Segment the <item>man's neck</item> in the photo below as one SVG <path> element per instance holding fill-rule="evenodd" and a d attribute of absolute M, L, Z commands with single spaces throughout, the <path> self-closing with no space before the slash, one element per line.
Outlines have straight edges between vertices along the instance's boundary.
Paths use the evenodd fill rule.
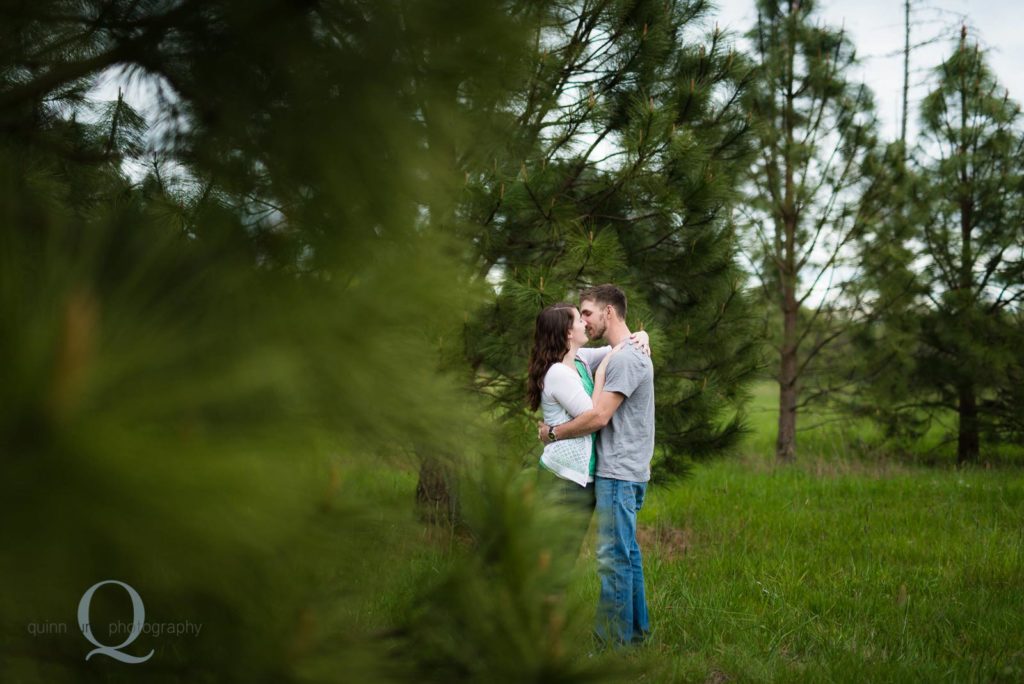
<path fill-rule="evenodd" d="M 628 339 L 631 333 L 625 323 L 621 321 L 618 321 L 613 323 L 609 323 L 604 336 L 605 340 L 613 347 Z"/>

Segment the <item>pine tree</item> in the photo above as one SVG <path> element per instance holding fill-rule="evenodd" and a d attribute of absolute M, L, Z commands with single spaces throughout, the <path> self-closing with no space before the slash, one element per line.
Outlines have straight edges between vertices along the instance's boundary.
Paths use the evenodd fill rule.
<path fill-rule="evenodd" d="M 498 405 L 509 422 L 509 455 L 532 461 L 537 451 L 532 419 L 524 410 L 524 379 L 533 321 L 540 308 L 559 299 L 572 299 L 583 286 L 614 281 L 628 292 L 630 328 L 649 330 L 654 342 L 659 459 L 654 468 L 657 477 L 684 473 L 690 460 L 720 453 L 736 445 L 743 428 L 737 409 L 760 356 L 752 331 L 754 321 L 736 260 L 736 243 L 728 212 L 735 198 L 736 175 L 749 155 L 748 125 L 739 101 L 749 82 L 750 66 L 723 33 L 706 25 L 709 3 L 651 1 L 562 4 L 538 31 L 533 66 L 508 111 L 505 131 L 509 144 L 495 150 L 469 175 L 463 211 L 473 235 L 477 273 L 496 282 L 500 293 L 467 326 L 467 350 L 475 386 Z"/>
<path fill-rule="evenodd" d="M 748 35 L 761 70 L 747 100 L 756 126 L 760 153 L 746 178 L 750 191 L 741 216 L 750 236 L 750 261 L 761 283 L 764 297 L 778 313 L 770 313 L 765 327 L 780 329 L 772 336 L 778 364 L 779 410 L 776 456 L 782 462 L 796 459 L 797 416 L 800 408 L 829 394 L 832 377 L 822 373 L 824 355 L 848 332 L 859 305 L 852 297 L 857 277 L 851 246 L 866 225 L 874 220 L 880 188 L 864 170 L 875 156 L 874 118 L 870 90 L 850 80 L 850 70 L 856 59 L 852 43 L 842 31 L 814 23 L 815 4 L 808 0 L 764 0 L 757 3 L 758 23 Z"/>
<path fill-rule="evenodd" d="M 892 435 L 917 437 L 946 412 L 957 415 L 957 460 L 961 465 L 978 461 L 984 436 L 994 444 L 1013 441 L 1021 434 L 1019 382 L 1022 367 L 1020 302 L 1024 296 L 1024 264 L 1021 260 L 1023 178 L 1021 160 L 1023 141 L 1019 106 L 996 81 L 981 51 L 963 28 L 954 52 L 937 68 L 934 87 L 922 103 L 921 138 L 905 180 L 896 184 L 907 192 L 894 198 L 908 218 L 897 233 L 874 236 L 876 243 L 886 240 L 891 246 L 874 255 L 878 275 L 870 279 L 874 289 L 896 305 L 875 325 L 862 332 L 861 347 L 865 350 L 869 374 L 865 385 Z"/>

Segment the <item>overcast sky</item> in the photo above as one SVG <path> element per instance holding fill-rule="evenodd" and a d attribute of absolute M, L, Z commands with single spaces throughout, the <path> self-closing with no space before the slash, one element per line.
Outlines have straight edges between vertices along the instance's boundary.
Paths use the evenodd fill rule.
<path fill-rule="evenodd" d="M 950 52 L 960 26 L 965 17 L 970 33 L 989 53 L 989 62 L 998 80 L 1018 103 L 1024 101 L 1024 39 L 1020 36 L 1024 26 L 1024 0 L 911 0 L 911 43 L 918 43 L 942 36 L 938 42 L 916 49 L 911 58 L 911 107 L 909 125 L 911 135 L 916 128 L 916 111 L 913 104 L 927 92 L 925 85 L 932 71 Z M 862 60 L 861 77 L 873 90 L 884 137 L 890 139 L 897 137 L 899 132 L 902 80 L 902 51 L 904 43 L 904 0 L 818 0 L 818 16 L 827 26 L 845 26 Z M 720 26 L 740 34 L 746 32 L 755 22 L 754 0 L 717 0 L 716 15 Z"/>

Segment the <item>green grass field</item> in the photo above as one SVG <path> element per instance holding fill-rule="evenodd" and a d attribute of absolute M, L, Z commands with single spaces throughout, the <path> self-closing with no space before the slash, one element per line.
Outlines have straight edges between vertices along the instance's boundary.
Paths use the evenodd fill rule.
<path fill-rule="evenodd" d="M 983 471 L 967 473 L 835 466 L 776 469 L 751 460 L 703 467 L 684 485 L 653 492 L 641 522 L 653 531 L 646 558 L 658 639 L 644 658 L 670 680 L 702 681 L 717 671 L 740 681 L 1022 681 L 1024 668 L 1024 481 L 1018 473 Z"/>
<path fill-rule="evenodd" d="M 803 440 L 798 464 L 782 468 L 773 463 L 774 418 L 770 406 L 773 394 L 761 386 L 752 413 L 754 430 L 740 456 L 696 467 L 690 479 L 670 487 L 652 486 L 640 520 L 654 638 L 643 649 L 601 656 L 639 666 L 644 682 L 754 682 L 1024 681 L 1024 471 L 1011 467 L 956 469 L 946 466 L 920 466 L 897 460 L 856 458 L 856 439 L 822 433 Z M 415 552 L 415 572 L 399 573 L 375 605 L 382 623 L 397 610 L 433 565 L 443 566 L 446 546 L 435 541 Z M 592 612 L 598 591 L 591 536 L 579 560 L 571 595 Z M 414 477 L 394 479 L 394 492 L 408 496 Z"/>

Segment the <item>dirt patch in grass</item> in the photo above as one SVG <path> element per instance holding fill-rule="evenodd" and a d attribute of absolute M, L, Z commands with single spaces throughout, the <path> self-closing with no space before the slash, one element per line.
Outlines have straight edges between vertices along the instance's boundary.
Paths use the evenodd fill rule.
<path fill-rule="evenodd" d="M 712 670 L 705 680 L 705 684 L 724 684 L 733 680 L 731 677 L 725 673 L 719 670 Z"/>
<path fill-rule="evenodd" d="M 693 533 L 690 528 L 680 528 L 663 523 L 652 525 L 637 525 L 637 538 L 642 550 L 651 549 L 666 559 L 674 559 L 679 558 L 687 554 L 692 546 Z"/>

